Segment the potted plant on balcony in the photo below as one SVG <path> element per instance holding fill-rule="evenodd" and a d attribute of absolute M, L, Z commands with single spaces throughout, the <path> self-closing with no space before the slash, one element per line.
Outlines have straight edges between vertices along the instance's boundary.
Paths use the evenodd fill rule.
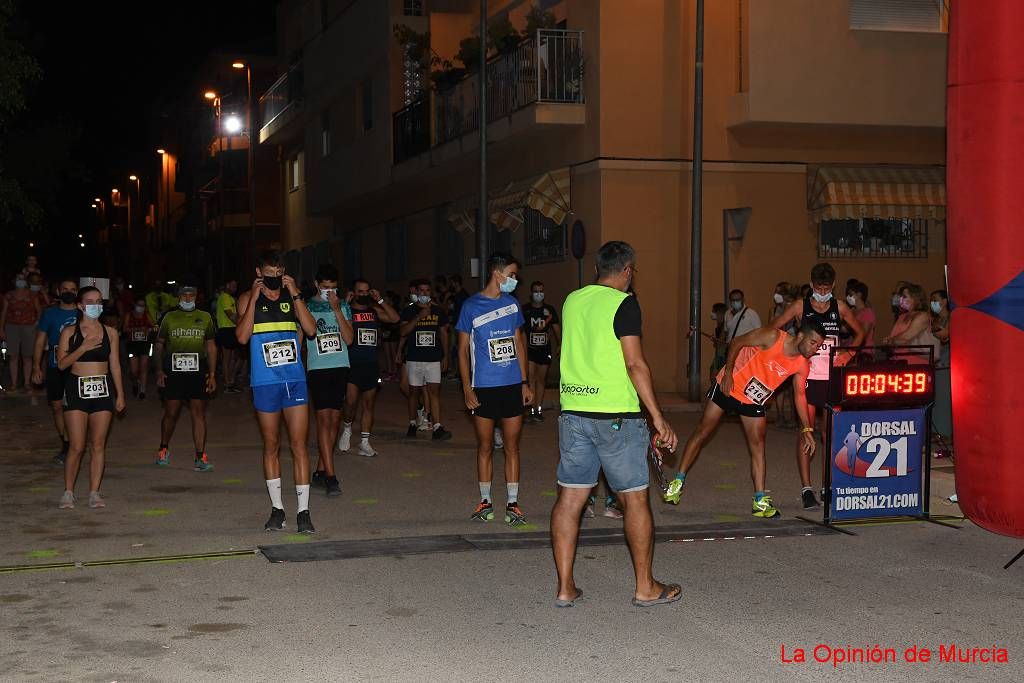
<path fill-rule="evenodd" d="M 526 25 L 525 34 L 531 37 L 535 36 L 538 30 L 554 29 L 556 26 L 556 20 L 555 16 L 552 12 L 545 10 L 534 4 L 531 8 L 526 17 Z"/>
<path fill-rule="evenodd" d="M 524 36 L 518 32 L 512 24 L 507 15 L 493 19 L 488 26 L 488 47 L 500 55 L 508 54 L 514 51 L 523 40 Z"/>

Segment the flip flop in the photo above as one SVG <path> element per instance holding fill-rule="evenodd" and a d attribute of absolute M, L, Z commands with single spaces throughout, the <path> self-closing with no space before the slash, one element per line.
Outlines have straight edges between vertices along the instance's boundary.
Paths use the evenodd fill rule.
<path fill-rule="evenodd" d="M 637 607 L 648 607 L 663 604 L 668 604 L 680 600 L 682 595 L 680 584 L 667 584 L 662 591 L 657 599 L 649 600 L 640 600 L 634 597 L 632 604 Z M 674 595 L 671 594 L 676 591 Z"/>
<path fill-rule="evenodd" d="M 555 604 L 556 608 L 567 608 L 574 607 L 575 601 L 581 598 L 583 594 L 582 589 L 577 588 L 577 594 L 575 598 L 571 600 L 556 599 Z"/>

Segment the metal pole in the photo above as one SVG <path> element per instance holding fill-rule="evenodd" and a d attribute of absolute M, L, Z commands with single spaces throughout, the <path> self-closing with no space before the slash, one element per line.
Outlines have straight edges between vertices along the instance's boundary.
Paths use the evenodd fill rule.
<path fill-rule="evenodd" d="M 701 269 L 702 260 L 701 229 L 702 207 L 702 145 L 703 123 L 703 68 L 704 0 L 697 0 L 696 33 L 695 45 L 693 159 L 692 174 L 690 269 L 690 329 L 699 330 L 700 321 L 702 274 Z M 688 398 L 691 402 L 700 400 L 701 386 L 701 355 L 700 350 L 701 336 L 695 332 L 690 337 L 688 379 Z"/>
<path fill-rule="evenodd" d="M 257 248 L 256 217 L 255 157 L 255 146 L 258 142 L 258 135 L 255 130 L 255 116 L 253 98 L 251 66 L 247 64 L 246 69 L 247 81 L 248 127 L 249 133 L 248 160 L 248 198 L 250 221 L 251 260 L 247 267 L 252 267 L 256 264 Z M 221 280 L 226 280 L 228 276 L 226 272 L 221 272 Z"/>
<path fill-rule="evenodd" d="M 485 264 L 488 257 L 488 234 L 489 220 L 487 214 L 487 152 L 486 73 L 487 29 L 487 0 L 480 0 L 480 50 L 479 73 L 479 171 L 480 179 L 477 229 L 478 247 L 479 286 L 481 290 L 486 286 L 490 274 L 485 272 Z"/>

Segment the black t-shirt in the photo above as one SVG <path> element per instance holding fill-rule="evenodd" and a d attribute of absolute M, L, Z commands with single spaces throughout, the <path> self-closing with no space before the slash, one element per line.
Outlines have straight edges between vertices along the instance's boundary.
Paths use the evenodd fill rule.
<path fill-rule="evenodd" d="M 440 307 L 432 304 L 430 308 L 430 312 L 417 322 L 413 330 L 408 336 L 405 346 L 405 356 L 407 361 L 418 362 L 434 362 L 442 360 L 444 353 L 441 343 L 440 328 L 445 327 L 449 324 L 447 313 Z M 401 321 L 405 323 L 414 320 L 422 310 L 418 305 L 411 305 L 404 308 L 401 312 Z"/>
<path fill-rule="evenodd" d="M 552 305 L 544 304 L 538 308 L 531 305 L 522 307 L 525 318 L 524 331 L 526 335 L 528 347 L 531 349 L 550 353 L 551 347 L 551 335 L 550 326 L 559 324 L 558 312 Z"/>
<path fill-rule="evenodd" d="M 350 360 L 354 363 L 377 362 L 377 348 L 381 342 L 381 336 L 380 323 L 375 309 L 371 308 L 363 310 L 359 310 L 352 308 L 353 343 L 349 345 Z"/>
<path fill-rule="evenodd" d="M 615 314 L 613 323 L 615 335 L 619 339 L 626 336 L 642 336 L 642 314 L 637 300 L 635 296 L 629 295 L 621 303 Z"/>

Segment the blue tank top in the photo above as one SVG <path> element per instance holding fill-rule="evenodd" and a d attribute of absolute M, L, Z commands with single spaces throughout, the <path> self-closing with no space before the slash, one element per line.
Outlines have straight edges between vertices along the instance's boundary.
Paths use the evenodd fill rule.
<path fill-rule="evenodd" d="M 299 328 L 292 298 L 286 290 L 282 289 L 278 300 L 272 301 L 261 294 L 253 305 L 255 305 L 253 331 L 250 341 L 251 387 L 306 380 L 298 344 Z"/>

